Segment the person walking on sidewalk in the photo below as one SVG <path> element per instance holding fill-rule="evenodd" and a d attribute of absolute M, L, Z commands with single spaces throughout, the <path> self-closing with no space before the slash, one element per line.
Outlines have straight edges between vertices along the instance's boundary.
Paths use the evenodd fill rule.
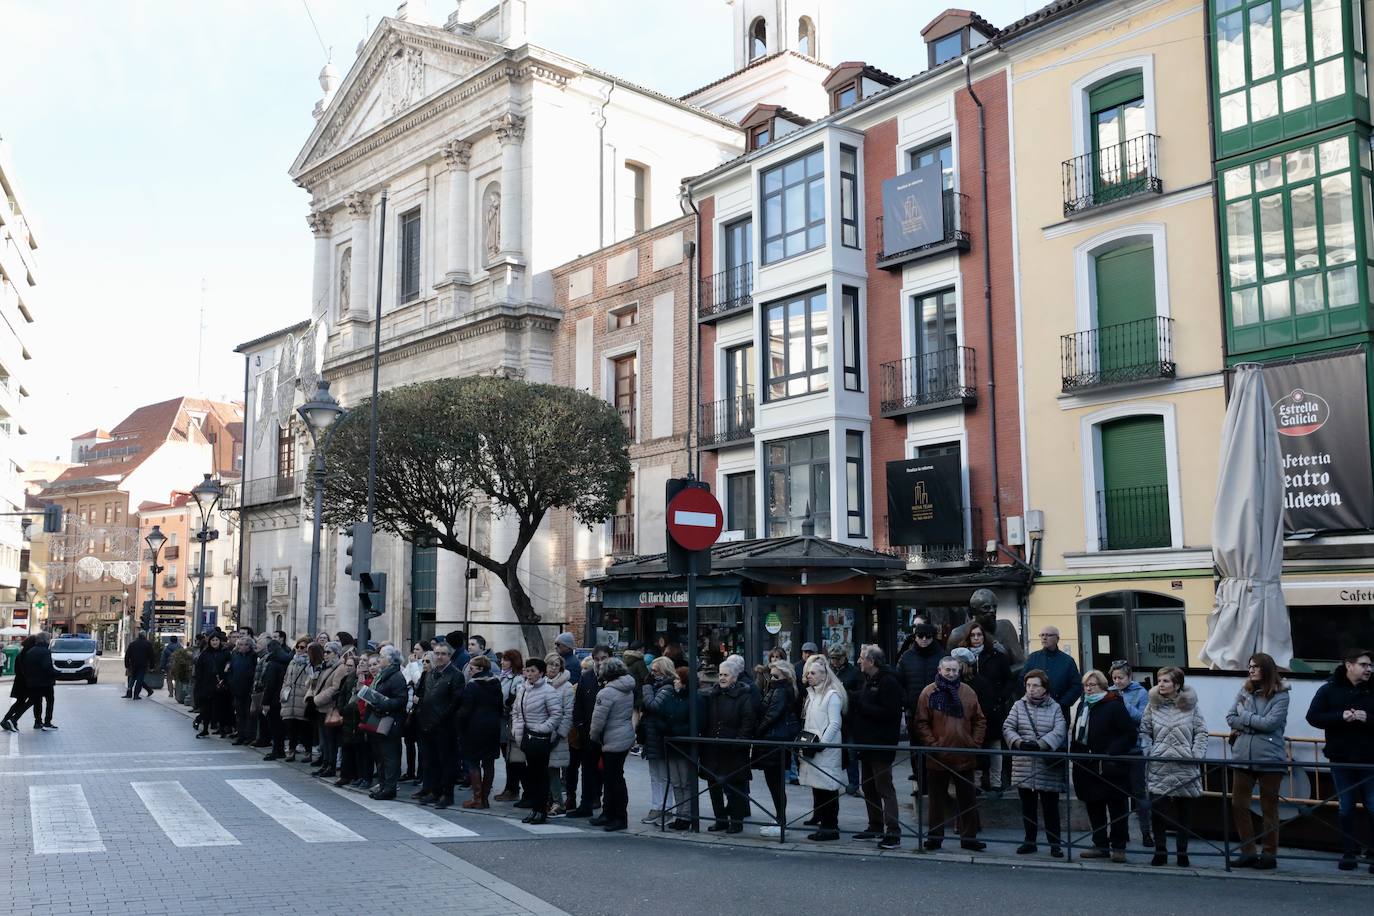
<path fill-rule="evenodd" d="M 1356 805 L 1362 802 L 1369 829 L 1374 833 L 1374 770 L 1356 769 L 1341 764 L 1374 765 L 1374 693 L 1371 689 L 1371 665 L 1374 655 L 1370 650 L 1357 648 L 1345 652 L 1343 664 L 1337 667 L 1327 682 L 1320 687 L 1310 704 L 1306 717 L 1309 724 L 1325 731 L 1324 754 L 1332 764 L 1331 775 L 1338 794 L 1338 818 L 1343 854 L 1338 866 L 1342 871 L 1356 868 L 1359 845 L 1356 824 Z M 1374 874 L 1374 863 L 1369 870 Z"/>
<path fill-rule="evenodd" d="M 960 661 L 953 656 L 941 660 L 936 681 L 925 689 L 919 698 L 916 723 L 922 745 L 927 747 L 969 749 L 982 747 L 987 723 L 974 689 L 962 681 Z M 941 848 L 947 824 L 958 824 L 963 850 L 981 851 L 987 844 L 977 839 L 980 824 L 974 782 L 977 760 L 973 755 L 954 751 L 928 754 L 926 758 L 926 777 L 929 785 L 931 830 L 924 844 L 930 850 Z M 954 789 L 957 807 L 952 813 L 948 811 L 950 786 Z"/>
<path fill-rule="evenodd" d="M 1287 761 L 1285 733 L 1290 701 L 1290 686 L 1279 677 L 1276 663 L 1269 654 L 1258 653 L 1249 660 L 1247 677 L 1226 717 L 1231 733 L 1231 756 L 1237 765 L 1232 771 L 1232 811 L 1237 834 L 1240 839 L 1240 856 L 1231 863 L 1231 867 L 1270 870 L 1277 868 L 1277 848 L 1279 836 L 1279 792 Z M 1256 856 L 1256 839 L 1251 808 L 1253 789 L 1259 785 L 1263 831 L 1262 852 Z"/>
<path fill-rule="evenodd" d="M 176 635 L 170 635 L 163 649 L 159 662 L 159 668 L 164 674 L 168 696 L 174 698 L 175 694 L 173 680 L 170 675 L 170 664 L 172 656 L 181 646 Z"/>
<path fill-rule="evenodd" d="M 1021 855 L 1036 853 L 1038 831 L 1037 802 L 1043 813 L 1052 858 L 1062 858 L 1059 797 L 1066 790 L 1064 769 L 1061 761 L 1039 756 L 1017 756 L 1012 758 L 1012 784 L 1016 786 L 1020 800 L 1025 840 L 1016 851 Z M 1004 744 L 1011 750 L 1047 752 L 1061 750 L 1067 741 L 1067 724 L 1058 705 L 1049 695 L 1050 679 L 1045 672 L 1034 668 L 1023 675 L 1024 696 L 1013 704 L 1002 729 Z"/>
<path fill-rule="evenodd" d="M 153 648 L 144 630 L 138 630 L 135 638 L 125 650 L 124 661 L 127 680 L 127 688 L 123 698 L 139 699 L 140 692 L 145 691 L 151 696 L 152 692 L 144 682 L 144 678 L 153 659 Z"/>
<path fill-rule="evenodd" d="M 43 698 L 51 691 L 56 682 L 56 675 L 49 646 L 51 637 L 45 631 L 34 634 L 32 647 L 21 651 L 16 681 L 17 688 L 22 678 L 23 694 L 13 706 L 1 724 L 6 731 L 18 731 L 18 722 L 30 706 L 35 710 L 34 730 L 56 729 L 51 723 L 44 723 L 40 717 Z"/>
<path fill-rule="evenodd" d="M 24 659 L 36 644 L 37 640 L 36 634 L 31 634 L 22 641 L 20 653 L 15 659 L 15 673 L 10 694 L 14 702 L 0 721 L 0 729 L 18 732 L 16 721 L 28 705 L 28 695 Z"/>
<path fill-rule="evenodd" d="M 860 668 L 864 677 L 861 687 L 854 695 L 854 739 L 857 744 L 896 746 L 898 742 L 902 710 L 902 689 L 896 674 L 887 663 L 881 648 L 875 645 L 864 645 L 860 652 Z M 896 751 L 867 749 L 858 752 L 861 775 L 861 786 L 867 810 L 867 828 L 854 839 L 877 839 L 880 849 L 899 849 L 901 829 L 892 771 Z"/>

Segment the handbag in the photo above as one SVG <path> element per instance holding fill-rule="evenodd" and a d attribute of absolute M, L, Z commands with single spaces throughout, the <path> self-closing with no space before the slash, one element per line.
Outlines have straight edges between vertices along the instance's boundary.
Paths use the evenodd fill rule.
<path fill-rule="evenodd" d="M 337 707 L 330 709 L 326 714 L 322 724 L 326 727 L 338 727 L 343 725 L 343 718 Z"/>
<path fill-rule="evenodd" d="M 374 710 L 369 709 L 366 720 L 359 725 L 360 729 L 383 736 L 388 736 L 394 726 L 395 721 L 392 716 L 382 716 Z"/>
<path fill-rule="evenodd" d="M 816 746 L 820 743 L 820 736 L 808 730 L 801 730 L 796 739 L 798 743 L 802 745 L 800 752 L 804 758 L 812 758 L 819 752 L 820 748 Z"/>
<path fill-rule="evenodd" d="M 567 742 L 570 749 L 580 749 L 582 746 L 582 735 L 580 729 L 575 725 L 569 727 L 567 738 Z"/>
<path fill-rule="evenodd" d="M 527 756 L 544 757 L 550 756 L 553 746 L 553 737 L 551 733 L 546 733 L 527 731 L 521 736 L 520 749 Z"/>

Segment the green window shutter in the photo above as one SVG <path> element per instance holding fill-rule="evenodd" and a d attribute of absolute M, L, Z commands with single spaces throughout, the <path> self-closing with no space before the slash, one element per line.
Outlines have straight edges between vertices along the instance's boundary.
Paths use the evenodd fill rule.
<path fill-rule="evenodd" d="M 1151 374 L 1159 363 L 1161 323 L 1156 316 L 1153 245 L 1147 242 L 1114 249 L 1095 258 L 1096 284 L 1096 334 L 1094 352 L 1097 368 L 1103 384 L 1126 382 Z"/>
<path fill-rule="evenodd" d="M 1100 440 L 1103 489 L 1098 494 L 1099 535 L 1102 549 L 1138 549 L 1169 546 L 1171 542 L 1167 474 L 1163 420 L 1158 416 L 1127 417 L 1100 426 Z"/>
<path fill-rule="evenodd" d="M 1135 71 L 1113 79 L 1094 88 L 1089 93 L 1089 111 L 1093 114 L 1143 98 L 1143 77 L 1141 71 Z"/>

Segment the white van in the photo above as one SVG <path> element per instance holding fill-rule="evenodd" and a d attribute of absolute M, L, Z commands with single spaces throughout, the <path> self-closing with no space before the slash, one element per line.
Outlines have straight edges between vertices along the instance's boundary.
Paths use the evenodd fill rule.
<path fill-rule="evenodd" d="M 60 635 L 51 640 L 50 649 L 58 680 L 86 680 L 88 684 L 96 684 L 98 679 L 98 658 L 102 653 L 95 639 L 85 635 Z"/>

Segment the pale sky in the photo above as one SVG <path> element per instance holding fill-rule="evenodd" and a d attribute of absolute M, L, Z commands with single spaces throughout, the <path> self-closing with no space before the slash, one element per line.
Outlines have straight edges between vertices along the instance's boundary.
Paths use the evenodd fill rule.
<path fill-rule="evenodd" d="M 306 3 L 340 73 L 345 77 L 368 25 L 395 13 L 396 3 L 364 0 L 0 0 L 0 133 L 10 150 L 15 179 L 40 245 L 31 350 L 27 430 L 20 458 L 67 458 L 70 437 L 92 427 L 111 427 L 137 406 L 189 393 L 238 400 L 243 392 L 243 363 L 234 346 L 308 316 L 312 261 L 306 194 L 291 182 L 286 171 L 311 131 L 325 53 L 306 13 Z M 731 14 L 725 0 L 530 0 L 531 41 L 669 95 L 684 93 L 732 69 Z M 904 78 L 925 67 L 919 30 L 947 5 L 906 0 L 835 0 L 834 35 L 820 37 L 827 61 L 864 60 Z M 988 0 L 972 6 L 998 27 L 1041 5 L 1022 0 Z M 452 0 L 429 0 L 430 17 L 441 24 L 454 5 Z M 463 0 L 463 18 L 469 20 L 496 0 Z M 204 303 L 203 363 L 198 358 L 202 299 Z"/>

